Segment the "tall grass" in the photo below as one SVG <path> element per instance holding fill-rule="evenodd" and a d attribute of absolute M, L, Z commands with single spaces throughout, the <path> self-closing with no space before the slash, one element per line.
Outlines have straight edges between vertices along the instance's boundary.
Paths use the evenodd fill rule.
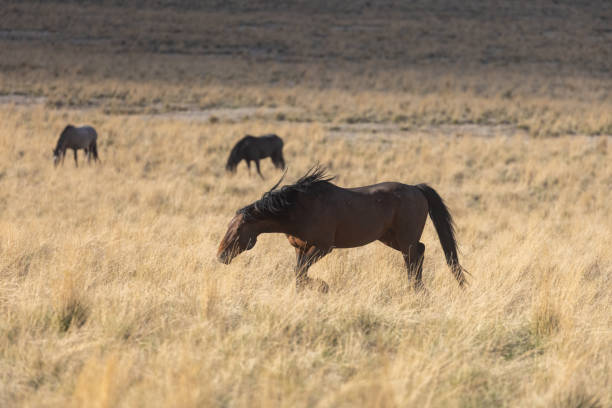
<path fill-rule="evenodd" d="M 604 407 L 612 405 L 611 359 L 612 193 L 610 43 L 604 4 L 454 4 L 447 0 L 435 4 L 412 2 L 387 10 L 383 1 L 373 5 L 312 2 L 272 13 L 267 5 L 250 2 L 248 13 L 240 1 L 213 8 L 197 3 L 186 11 L 175 2 L 138 2 L 139 8 L 106 2 L 9 2 L 0 12 L 0 378 L 0 406 L 394 406 L 461 407 L 516 406 Z M 461 262 L 472 275 L 470 287 L 461 291 L 448 269 L 431 221 L 425 227 L 424 292 L 415 293 L 409 285 L 401 255 L 379 243 L 332 252 L 309 271 L 330 284 L 330 294 L 295 290 L 294 251 L 282 235 L 261 235 L 256 246 L 226 266 L 215 261 L 216 248 L 235 210 L 261 197 L 281 176 L 267 160 L 262 162 L 263 181 L 240 165 L 236 176 L 225 174 L 224 164 L 231 147 L 242 135 L 275 132 L 284 139 L 289 183 L 318 161 L 327 167 L 340 186 L 359 186 L 387 180 L 431 184 L 447 202 L 456 221 Z M 101 165 L 74 167 L 70 155 L 63 166 L 53 169 L 51 151 L 66 123 L 93 125 L 98 130 Z"/>
<path fill-rule="evenodd" d="M 0 241 L 2 385 L 0 398 L 3 404 L 100 406 L 149 405 L 305 406 L 309 405 L 540 406 L 586 400 L 605 406 L 610 403 L 610 281 L 612 262 L 610 250 L 610 154 L 606 138 L 564 137 L 549 139 L 431 135 L 406 137 L 400 133 L 372 139 L 341 137 L 319 125 L 249 120 L 233 124 L 164 117 L 108 115 L 98 111 L 50 111 L 43 107 L 4 106 L 0 111 L 1 193 Z M 355 186 L 383 180 L 431 183 L 447 201 L 457 222 L 462 262 L 473 276 L 471 287 L 462 292 L 449 272 L 431 222 L 426 227 L 422 241 L 427 245 L 424 269 L 428 295 L 411 291 L 400 254 L 380 244 L 334 252 L 311 268 L 311 274 L 326 279 L 332 288 L 327 296 L 313 292 L 295 293 L 292 269 L 295 255 L 282 235 L 261 236 L 256 247 L 225 267 L 214 260 L 216 247 L 234 210 L 258 198 L 280 175 L 269 162 L 262 163 L 266 180 L 247 176 L 244 164 L 236 177 L 224 174 L 223 165 L 229 148 L 241 134 L 274 131 L 285 138 L 289 182 L 300 176 L 316 158 L 330 167 L 340 185 Z M 101 165 L 75 168 L 71 161 L 54 171 L 50 151 L 65 121 L 96 124 L 100 135 Z"/>

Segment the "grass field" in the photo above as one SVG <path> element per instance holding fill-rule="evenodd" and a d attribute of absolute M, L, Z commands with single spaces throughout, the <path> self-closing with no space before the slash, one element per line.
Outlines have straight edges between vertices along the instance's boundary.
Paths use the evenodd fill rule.
<path fill-rule="evenodd" d="M 607 3 L 538 2 L 520 7 L 500 2 L 466 5 L 446 0 L 432 3 L 414 2 L 387 7 L 391 3 L 311 3 L 275 9 L 264 2 L 229 2 L 219 8 L 188 1 L 140 1 L 125 9 L 112 1 L 40 3 L 8 2 L 0 8 L 0 406 L 241 406 L 606 407 L 612 405 L 612 165 L 612 31 L 612 11 Z M 357 186 L 388 180 L 431 184 L 448 203 L 456 222 L 462 263 L 471 274 L 469 289 L 461 291 L 448 269 L 431 221 L 426 224 L 424 278 L 428 293 L 415 293 L 408 284 L 401 255 L 378 243 L 350 250 L 337 250 L 311 268 L 311 275 L 329 282 L 331 293 L 295 292 L 293 249 L 282 235 L 261 235 L 256 246 L 226 266 L 215 261 L 216 248 L 235 210 L 259 198 L 281 176 L 268 160 L 261 165 L 266 180 L 248 176 L 243 163 L 233 177 L 223 170 L 230 147 L 243 135 L 273 132 L 284 138 L 289 183 L 317 162 L 326 165 L 340 186 Z M 63 167 L 53 169 L 51 151 L 66 123 L 93 125 L 98 131 L 101 165 L 75 168 L 70 154 Z"/>

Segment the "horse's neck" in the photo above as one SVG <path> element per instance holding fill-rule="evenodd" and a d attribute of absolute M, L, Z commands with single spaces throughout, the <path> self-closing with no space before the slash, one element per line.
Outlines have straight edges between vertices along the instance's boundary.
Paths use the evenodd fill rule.
<path fill-rule="evenodd" d="M 271 218 L 260 220 L 256 221 L 255 225 L 255 229 L 257 232 L 257 234 L 268 233 L 288 233 L 288 228 L 287 224 L 277 219 Z"/>
<path fill-rule="evenodd" d="M 66 133 L 62 133 L 57 143 L 56 149 L 65 149 L 67 141 L 67 137 Z"/>

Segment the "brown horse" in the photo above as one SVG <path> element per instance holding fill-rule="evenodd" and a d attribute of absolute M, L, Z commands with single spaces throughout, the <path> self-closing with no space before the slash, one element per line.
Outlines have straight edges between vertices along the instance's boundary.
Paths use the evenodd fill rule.
<path fill-rule="evenodd" d="M 419 241 L 429 212 L 441 243 L 448 265 L 461 286 L 466 283 L 464 272 L 458 261 L 457 247 L 452 217 L 440 196 L 430 187 L 424 184 L 414 186 L 393 182 L 387 182 L 369 186 L 346 189 L 330 183 L 333 178 L 327 177 L 324 169 L 317 167 L 312 169 L 295 183 L 276 190 L 280 181 L 259 200 L 237 211 L 220 245 L 217 256 L 222 263 L 228 264 L 240 253 L 253 247 L 260 233 L 285 233 L 290 244 L 296 248 L 297 262 L 295 269 L 297 288 L 314 287 L 325 293 L 329 287 L 324 281 L 308 278 L 307 273 L 310 266 L 336 248 L 348 248 L 362 246 L 377 240 L 402 253 L 407 268 L 409 280 L 415 277 L 414 286 L 416 290 L 422 288 L 422 267 L 425 245 Z"/>

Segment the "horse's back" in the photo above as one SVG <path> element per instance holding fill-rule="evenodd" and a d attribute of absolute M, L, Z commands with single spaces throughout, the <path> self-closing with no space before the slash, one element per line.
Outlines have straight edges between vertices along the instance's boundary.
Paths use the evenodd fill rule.
<path fill-rule="evenodd" d="M 251 159 L 262 159 L 268 157 L 280 149 L 282 149 L 283 142 L 276 134 L 272 134 L 256 137 L 248 136 L 251 138 L 244 141 L 243 149 L 245 152 L 247 157 Z"/>
<path fill-rule="evenodd" d="M 412 186 L 398 182 L 383 182 L 375 184 L 364 186 L 359 187 L 349 188 L 347 190 L 358 193 L 366 194 L 381 193 L 393 193 L 410 191 Z M 418 191 L 415 187 L 414 191 Z"/>
<path fill-rule="evenodd" d="M 383 202 L 394 202 L 398 207 L 404 209 L 408 207 L 415 210 L 422 211 L 427 211 L 428 207 L 426 198 L 422 192 L 417 186 L 396 182 L 383 182 L 377 184 L 347 189 L 349 191 L 356 194 L 374 197 L 379 201 Z"/>
<path fill-rule="evenodd" d="M 97 133 L 95 129 L 91 126 L 87 126 L 76 127 L 72 127 L 69 132 L 66 136 L 67 147 L 72 147 L 74 146 L 87 148 L 89 145 L 97 140 Z"/>
<path fill-rule="evenodd" d="M 283 140 L 278 135 L 274 134 L 267 134 L 259 137 L 259 140 L 264 141 L 268 144 L 275 147 L 276 148 L 282 148 L 283 144 Z"/>
<path fill-rule="evenodd" d="M 97 139 L 97 131 L 91 126 L 88 125 L 77 128 L 76 128 L 81 134 L 89 137 L 95 139 Z"/>
<path fill-rule="evenodd" d="M 250 135 L 246 135 L 236 143 L 236 146 L 244 145 L 247 144 L 252 143 L 258 139 L 257 137 Z"/>

